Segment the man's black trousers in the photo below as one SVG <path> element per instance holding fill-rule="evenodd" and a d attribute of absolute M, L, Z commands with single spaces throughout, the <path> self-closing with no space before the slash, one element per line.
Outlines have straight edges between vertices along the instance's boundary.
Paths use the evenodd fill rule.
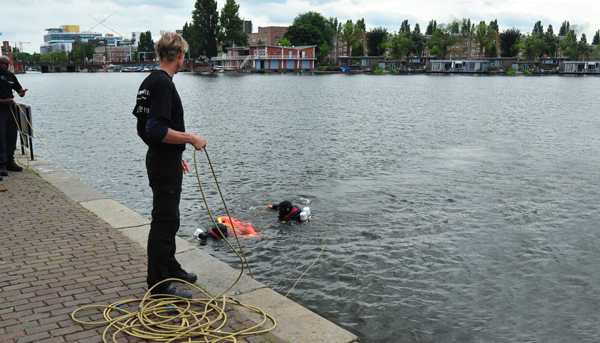
<path fill-rule="evenodd" d="M 7 163 L 13 160 L 16 147 L 16 143 L 18 135 L 18 127 L 15 121 L 13 114 L 18 115 L 13 105 L 13 113 L 9 106 L 0 105 L 0 167 L 5 167 Z"/>
<path fill-rule="evenodd" d="M 146 164 L 148 176 L 153 195 L 152 219 L 147 248 L 148 258 L 148 269 L 147 282 L 150 287 L 169 277 L 172 272 L 178 271 L 181 267 L 175 258 L 176 245 L 175 238 L 180 225 L 179 216 L 179 206 L 183 174 L 181 152 L 173 151 L 166 152 L 149 149 L 146 156 Z M 170 283 L 163 283 L 153 290 L 153 293 L 159 292 L 168 287 Z"/>

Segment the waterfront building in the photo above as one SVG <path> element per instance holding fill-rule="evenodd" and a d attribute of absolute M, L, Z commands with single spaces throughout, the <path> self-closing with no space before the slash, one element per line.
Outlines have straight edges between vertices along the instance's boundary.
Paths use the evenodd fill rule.
<path fill-rule="evenodd" d="M 432 60 L 427 64 L 426 71 L 431 72 L 487 72 L 491 63 L 490 61 L 482 60 Z"/>
<path fill-rule="evenodd" d="M 136 60 L 136 56 L 132 56 L 132 45 L 116 44 L 117 45 L 111 44 L 104 38 L 96 41 L 95 51 L 94 55 L 93 60 L 97 62 L 123 62 L 127 61 Z"/>
<path fill-rule="evenodd" d="M 600 73 L 600 61 L 562 61 L 558 70 L 563 73 Z"/>
<path fill-rule="evenodd" d="M 40 46 L 40 54 L 43 54 L 55 51 L 70 51 L 74 44 L 85 44 L 90 40 L 102 37 L 102 34 L 93 32 L 80 32 L 79 25 L 63 25 L 58 28 L 49 28 L 44 31 L 48 31 L 44 36 L 44 44 Z"/>
<path fill-rule="evenodd" d="M 211 59 L 216 69 L 236 70 L 244 68 L 257 71 L 266 70 L 305 69 L 314 69 L 316 60 L 315 45 L 294 47 L 285 47 L 273 45 L 252 45 L 248 46 L 244 46 L 227 48 L 228 52 L 212 58 Z"/>
<path fill-rule="evenodd" d="M 351 56 L 352 52 L 352 48 L 348 46 L 347 42 L 344 42 L 342 38 L 337 35 L 334 35 L 332 46 L 329 52 L 328 57 L 330 60 L 337 61 L 339 57 L 344 57 Z M 364 33 L 360 41 L 363 46 L 363 50 L 360 55 L 366 56 L 366 33 Z M 338 65 L 342 65 L 339 62 Z"/>
<path fill-rule="evenodd" d="M 139 43 L 139 41 L 141 34 L 141 32 L 140 31 L 136 31 L 131 33 L 130 45 L 136 50 Z"/>
<path fill-rule="evenodd" d="M 247 34 L 249 35 L 252 34 L 253 28 L 252 21 L 243 20 L 242 31 Z"/>
<path fill-rule="evenodd" d="M 267 27 L 258 27 L 258 32 L 248 34 L 249 40 L 250 45 L 256 45 L 259 41 L 267 45 L 277 45 L 285 33 L 287 32 L 288 28 L 287 26 L 271 26 Z"/>

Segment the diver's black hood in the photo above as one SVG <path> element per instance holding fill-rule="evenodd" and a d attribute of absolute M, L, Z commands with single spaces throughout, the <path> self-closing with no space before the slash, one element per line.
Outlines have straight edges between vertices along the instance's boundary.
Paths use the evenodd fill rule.
<path fill-rule="evenodd" d="M 281 202 L 278 207 L 278 216 L 279 220 L 284 220 L 287 215 L 294 210 L 294 206 L 291 202 L 286 200 Z"/>

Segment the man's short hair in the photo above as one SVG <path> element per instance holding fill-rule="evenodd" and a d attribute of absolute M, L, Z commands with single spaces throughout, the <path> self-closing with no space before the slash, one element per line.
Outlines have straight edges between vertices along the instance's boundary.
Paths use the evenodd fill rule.
<path fill-rule="evenodd" d="M 162 31 L 162 36 L 156 44 L 156 52 L 159 57 L 161 61 L 166 60 L 171 61 L 176 59 L 180 51 L 188 52 L 188 43 L 178 34 L 174 32 Z"/>
<path fill-rule="evenodd" d="M 6 56 L 4 55 L 0 55 L 0 61 L 3 61 L 10 64 L 10 59 Z"/>

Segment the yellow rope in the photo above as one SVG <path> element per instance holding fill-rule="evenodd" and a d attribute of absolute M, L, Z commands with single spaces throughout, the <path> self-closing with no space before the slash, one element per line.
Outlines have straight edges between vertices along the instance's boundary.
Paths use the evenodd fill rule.
<path fill-rule="evenodd" d="M 328 236 L 327 231 L 325 231 L 326 235 L 325 244 L 311 265 L 304 271 L 294 284 L 292 288 L 288 292 L 285 296 L 287 298 L 288 296 L 295 287 L 300 280 L 310 269 L 317 261 L 327 246 L 328 242 Z"/>
<path fill-rule="evenodd" d="M 232 225 L 235 237 L 237 241 L 241 253 L 243 257 L 242 264 L 242 272 L 245 264 L 247 266 L 249 271 L 252 278 L 254 278 L 251 270 L 244 253 L 241 245 L 230 214 L 225 201 L 222 193 L 213 167 L 208 154 L 206 148 L 204 148 L 205 153 L 209 163 L 213 176 L 224 206 L 227 214 Z M 217 223 L 213 217 L 208 205 L 199 176 L 196 157 L 196 150 L 194 150 L 194 162 L 196 174 L 198 182 L 203 198 L 206 208 L 213 223 L 215 228 L 217 228 Z M 236 253 L 240 259 L 242 258 L 240 255 L 230 243 L 223 234 L 223 237 L 227 243 Z M 224 293 L 230 289 L 227 289 Z"/>
<path fill-rule="evenodd" d="M 106 325 L 102 336 L 103 342 L 108 343 L 109 336 L 116 343 L 119 333 L 151 341 L 168 342 L 184 339 L 188 342 L 203 342 L 207 343 L 226 342 L 238 342 L 244 336 L 250 336 L 259 335 L 273 330 L 277 325 L 275 319 L 258 308 L 243 304 L 228 296 L 218 297 L 212 297 L 198 287 L 182 280 L 174 279 L 168 279 L 161 282 L 179 281 L 195 288 L 204 297 L 193 299 L 187 299 L 175 296 L 155 295 L 149 294 L 158 284 L 148 290 L 143 298 L 127 300 L 106 305 L 93 305 L 81 307 L 73 312 L 71 316 L 74 321 L 83 325 Z M 226 311 L 226 306 L 240 306 L 258 314 L 262 317 L 259 324 L 234 332 L 225 332 L 220 330 L 227 325 L 228 317 Z M 101 310 L 103 320 L 91 321 L 91 315 L 100 314 Z M 272 322 L 272 327 L 261 329 L 268 321 Z M 83 310 L 90 313 L 83 314 Z"/>

